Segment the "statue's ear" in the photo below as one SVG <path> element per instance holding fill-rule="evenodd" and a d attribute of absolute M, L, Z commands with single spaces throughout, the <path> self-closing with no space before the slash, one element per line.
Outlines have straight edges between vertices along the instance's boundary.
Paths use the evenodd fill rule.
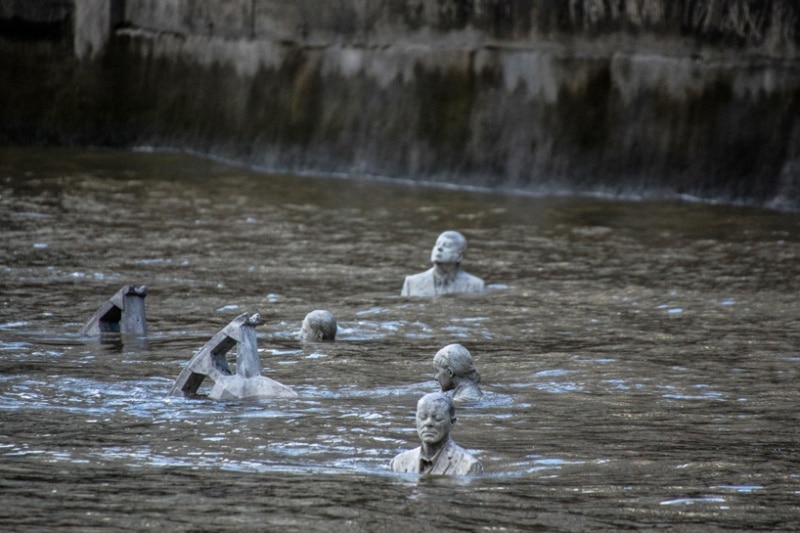
<path fill-rule="evenodd" d="M 315 338 L 317 341 L 321 341 L 323 338 L 323 332 L 319 330 L 315 331 Z"/>
<path fill-rule="evenodd" d="M 453 369 L 452 368 L 448 366 L 447 369 L 447 371 L 451 378 L 454 377 L 455 374 Z"/>

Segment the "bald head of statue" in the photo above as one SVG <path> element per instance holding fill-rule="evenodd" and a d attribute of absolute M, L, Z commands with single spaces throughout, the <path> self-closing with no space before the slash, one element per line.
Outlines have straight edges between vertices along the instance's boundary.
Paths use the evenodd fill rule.
<path fill-rule="evenodd" d="M 463 260 L 467 247 L 467 243 L 466 239 L 460 232 L 450 230 L 440 234 L 431 252 L 431 263 L 451 263 L 460 264 Z"/>
<path fill-rule="evenodd" d="M 337 323 L 332 313 L 326 310 L 315 310 L 308 313 L 304 319 L 299 336 L 302 341 L 334 341 L 337 333 Z"/>

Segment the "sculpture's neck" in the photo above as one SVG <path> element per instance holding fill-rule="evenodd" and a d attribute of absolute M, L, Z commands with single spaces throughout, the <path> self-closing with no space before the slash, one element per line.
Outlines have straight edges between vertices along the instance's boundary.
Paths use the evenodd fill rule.
<path fill-rule="evenodd" d="M 438 263 L 434 263 L 434 275 L 436 279 L 436 282 L 445 285 L 452 283 L 455 279 L 459 271 L 459 263 Z"/>
<path fill-rule="evenodd" d="M 425 459 L 429 461 L 434 462 L 438 455 L 447 444 L 449 440 L 449 435 L 436 443 L 430 443 L 422 442 L 421 447 L 421 456 Z"/>
<path fill-rule="evenodd" d="M 469 388 L 472 382 L 465 378 L 458 377 L 454 377 L 455 385 L 452 390 L 451 397 L 452 399 L 465 389 Z"/>

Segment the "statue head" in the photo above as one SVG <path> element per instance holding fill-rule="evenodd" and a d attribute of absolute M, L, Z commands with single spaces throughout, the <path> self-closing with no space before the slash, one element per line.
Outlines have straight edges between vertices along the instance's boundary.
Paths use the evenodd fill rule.
<path fill-rule="evenodd" d="M 416 416 L 416 426 L 419 437 L 425 445 L 434 445 L 441 442 L 447 438 L 456 420 L 454 404 L 448 396 L 440 392 L 425 394 L 418 402 Z"/>
<path fill-rule="evenodd" d="M 337 331 L 337 324 L 333 314 L 325 310 L 314 310 L 306 315 L 302 323 L 302 327 L 299 336 L 301 340 L 308 341 L 334 341 Z"/>
<path fill-rule="evenodd" d="M 452 390 L 457 386 L 458 382 L 465 379 L 476 383 L 480 383 L 480 376 L 474 365 L 472 357 L 469 351 L 462 344 L 451 344 L 442 348 L 435 354 L 433 362 L 436 380 L 438 381 L 443 391 Z"/>
<path fill-rule="evenodd" d="M 456 231 L 444 231 L 437 239 L 431 253 L 431 263 L 461 263 L 463 259 L 467 246 L 467 242 L 464 236 L 460 233 Z"/>

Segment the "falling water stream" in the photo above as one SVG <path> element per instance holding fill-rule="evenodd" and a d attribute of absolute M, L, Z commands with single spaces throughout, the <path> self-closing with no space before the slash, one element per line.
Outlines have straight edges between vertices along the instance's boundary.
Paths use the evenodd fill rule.
<path fill-rule="evenodd" d="M 357 179 L 269 175 L 175 153 L 2 148 L 0 160 L 0 529 L 13 532 L 57 528 L 69 530 L 468 531 L 677 529 L 790 530 L 800 525 L 800 336 L 800 218 L 799 214 L 676 200 L 648 201 L 559 196 L 535 197 Z M 395 454 L 418 445 L 413 416 L 418 397 L 436 389 L 431 359 L 439 348 L 455 341 L 468 347 L 482 376 L 483 401 L 460 409 L 452 438 L 481 459 L 487 474 L 477 479 L 394 475 L 387 466 Z M 256 329 L 264 374 L 294 388 L 295 399 L 236 401 L 190 400 L 166 395 L 184 364 L 214 334 L 240 313 L 258 311 L 264 323 Z M 485 279 L 490 291 L 478 297 L 400 298 L 403 276 L 426 269 L 434 240 L 445 229 L 461 230 L 470 242 L 463 268 Z M 126 284 L 147 285 L 148 336 L 81 337 L 81 326 L 105 300 Z M 332 311 L 340 324 L 337 343 L 300 343 L 295 336 L 305 313 L 318 308 Z"/>

